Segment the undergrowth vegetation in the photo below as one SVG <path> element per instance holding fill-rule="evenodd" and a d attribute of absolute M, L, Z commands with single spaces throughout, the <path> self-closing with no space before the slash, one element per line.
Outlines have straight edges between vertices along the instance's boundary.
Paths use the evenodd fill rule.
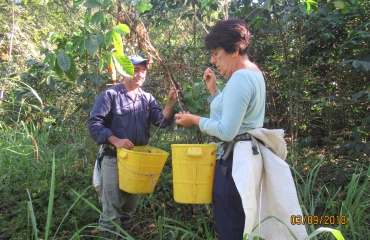
<path fill-rule="evenodd" d="M 125 59 L 126 54 L 138 52 L 154 61 L 143 88 L 153 94 L 160 105 L 164 106 L 168 89 L 172 84 L 180 89 L 180 98 L 174 107 L 176 112 L 186 110 L 204 116 L 210 114 L 206 100 L 208 96 L 202 77 L 204 71 L 209 65 L 209 54 L 204 50 L 203 37 L 216 20 L 233 16 L 245 19 L 253 35 L 249 56 L 264 71 L 267 87 L 265 127 L 285 129 L 288 152 L 287 162 L 291 168 L 310 239 L 342 239 L 361 240 L 370 237 L 370 171 L 369 167 L 370 141 L 370 73 L 369 1 L 352 0 L 258 1 L 234 1 L 208 0 L 180 1 L 174 0 L 152 1 L 143 0 L 133 1 L 88 0 L 76 1 L 0 1 L 0 239 L 95 239 L 99 230 L 98 219 L 102 209 L 92 185 L 93 168 L 98 149 L 86 130 L 86 121 L 97 94 L 131 70 Z M 121 236 L 130 239 L 216 239 L 212 205 L 192 205 L 175 203 L 173 197 L 171 153 L 153 192 L 143 195 L 135 217 L 134 237 L 121 230 Z M 171 144 L 204 143 L 207 137 L 195 127 L 185 128 L 174 125 L 166 129 L 152 128 L 152 146 L 171 152 Z M 224 86 L 226 78 L 217 74 L 219 86 Z M 292 218 L 292 223 L 298 224 L 299 218 Z"/>
<path fill-rule="evenodd" d="M 1 153 L 1 190 L 2 196 L 0 220 L 2 238 L 21 239 L 59 239 L 89 239 L 97 236 L 100 206 L 92 184 L 92 171 L 97 148 L 91 141 L 82 126 L 80 130 L 68 136 L 63 132 L 54 132 L 52 128 L 39 130 L 20 123 L 16 130 L 2 130 L 0 145 Z M 316 221 L 306 225 L 309 233 L 313 233 L 322 227 L 339 230 L 346 239 L 362 239 L 369 234 L 369 178 L 370 170 L 367 164 L 343 160 L 341 165 L 314 150 L 299 149 L 306 156 L 299 159 L 300 165 L 291 164 L 303 213 L 307 216 L 332 216 L 336 218 L 320 222 Z M 211 205 L 193 205 L 176 203 L 173 198 L 171 155 L 167 161 L 154 191 L 150 194 L 143 195 L 135 219 L 134 229 L 139 230 L 134 239 L 217 239 Z M 177 135 L 192 138 L 191 130 L 177 129 L 174 125 L 172 129 L 160 130 L 154 138 L 151 145 L 170 152 L 170 144 L 183 143 L 182 138 L 175 140 Z M 332 233 L 318 233 L 318 239 L 332 239 Z M 58 143 L 50 144 L 51 138 Z M 124 231 L 121 236 L 127 236 Z"/>

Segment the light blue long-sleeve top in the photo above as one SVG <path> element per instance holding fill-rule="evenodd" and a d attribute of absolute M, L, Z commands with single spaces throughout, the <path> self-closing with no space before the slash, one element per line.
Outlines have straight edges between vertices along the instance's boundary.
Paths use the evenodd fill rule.
<path fill-rule="evenodd" d="M 242 69 L 233 73 L 222 92 L 219 91 L 207 99 L 211 103 L 210 107 L 211 109 L 210 118 L 202 117 L 199 123 L 200 130 L 210 135 L 215 136 L 224 141 L 230 142 L 237 135 L 245 133 L 249 130 L 262 127 L 264 122 L 266 89 L 264 78 L 262 72 L 258 70 Z"/>

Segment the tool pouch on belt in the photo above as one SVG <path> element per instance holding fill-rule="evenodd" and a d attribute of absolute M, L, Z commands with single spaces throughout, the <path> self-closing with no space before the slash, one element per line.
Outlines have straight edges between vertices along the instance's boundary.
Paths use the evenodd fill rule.
<path fill-rule="evenodd" d="M 114 157 L 117 156 L 117 152 L 116 147 L 110 144 L 104 144 L 104 148 L 103 153 L 105 156 L 110 156 Z"/>

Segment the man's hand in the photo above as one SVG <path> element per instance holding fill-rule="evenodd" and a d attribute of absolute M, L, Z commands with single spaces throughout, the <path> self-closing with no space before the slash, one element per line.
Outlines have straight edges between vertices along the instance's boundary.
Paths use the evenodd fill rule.
<path fill-rule="evenodd" d="M 128 139 L 120 139 L 116 137 L 113 135 L 107 138 L 108 142 L 118 148 L 124 148 L 129 150 L 133 148 L 134 146 L 134 144 Z"/>
<path fill-rule="evenodd" d="M 168 100 L 166 101 L 169 101 L 173 103 L 177 100 L 178 96 L 179 89 L 178 91 L 175 87 L 171 87 L 171 88 L 168 95 Z"/>

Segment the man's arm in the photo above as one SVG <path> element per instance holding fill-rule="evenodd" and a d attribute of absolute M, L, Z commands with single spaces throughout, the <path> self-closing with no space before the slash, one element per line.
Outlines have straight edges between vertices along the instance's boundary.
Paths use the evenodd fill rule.
<path fill-rule="evenodd" d="M 173 86 L 170 90 L 165 107 L 162 112 L 164 116 L 167 120 L 171 120 L 172 117 L 174 104 L 175 104 L 178 97 L 178 90 L 174 87 Z"/>

